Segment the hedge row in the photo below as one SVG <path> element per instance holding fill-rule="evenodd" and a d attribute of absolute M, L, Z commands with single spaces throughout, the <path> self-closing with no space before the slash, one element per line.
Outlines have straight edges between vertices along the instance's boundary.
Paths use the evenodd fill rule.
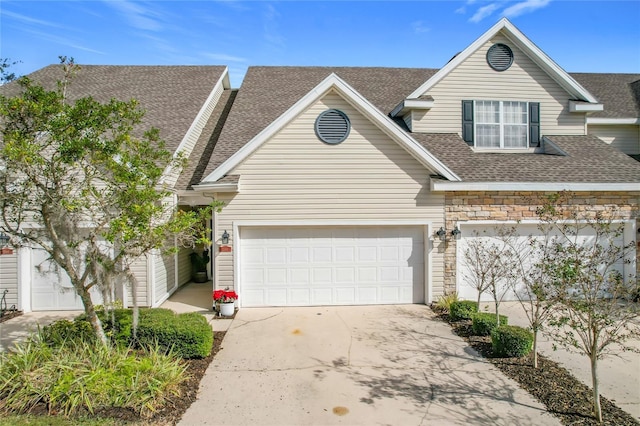
<path fill-rule="evenodd" d="M 175 355 L 185 359 L 206 357 L 210 354 L 213 342 L 213 332 L 205 317 L 197 313 L 176 314 L 168 309 L 156 308 L 152 309 L 141 309 L 136 341 L 133 341 L 132 330 L 133 315 L 131 309 L 118 309 L 107 312 L 98 310 L 98 315 L 103 325 L 105 332 L 112 342 L 118 346 L 145 347 L 158 347 L 161 351 L 166 353 L 172 351 Z M 71 322 L 64 320 L 56 322 L 44 328 L 43 333 L 46 342 L 53 345 L 58 345 L 65 340 L 76 339 L 88 341 L 94 339 L 93 331 L 84 313 Z"/>

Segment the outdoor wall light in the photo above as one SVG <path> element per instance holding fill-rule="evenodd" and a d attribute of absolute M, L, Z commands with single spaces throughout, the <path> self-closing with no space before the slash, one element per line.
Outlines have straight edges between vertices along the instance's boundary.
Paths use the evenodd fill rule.
<path fill-rule="evenodd" d="M 461 233 L 460 229 L 456 226 L 455 226 L 451 233 L 453 237 L 453 238 L 457 238 Z"/>
<path fill-rule="evenodd" d="M 0 249 L 1 249 L 5 248 L 8 244 L 10 240 L 9 236 L 8 236 L 4 233 L 0 232 Z"/>
<path fill-rule="evenodd" d="M 221 240 L 222 244 L 228 244 L 229 242 L 229 235 L 227 231 L 225 230 L 221 237 Z"/>
<path fill-rule="evenodd" d="M 442 226 L 436 233 L 436 234 L 441 241 L 446 241 L 446 232 L 444 228 Z"/>

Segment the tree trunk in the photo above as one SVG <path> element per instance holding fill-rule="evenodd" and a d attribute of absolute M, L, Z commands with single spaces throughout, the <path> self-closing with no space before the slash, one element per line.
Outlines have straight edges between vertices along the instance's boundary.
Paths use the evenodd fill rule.
<path fill-rule="evenodd" d="M 591 364 L 592 381 L 593 393 L 593 405 L 594 415 L 598 422 L 602 423 L 603 419 L 600 400 L 599 393 L 599 385 L 597 375 L 597 357 L 595 353 L 590 356 Z"/>
<path fill-rule="evenodd" d="M 87 317 L 93 329 L 95 334 L 98 339 L 104 346 L 108 346 L 108 340 L 104 332 L 101 322 L 96 313 L 95 308 L 91 299 L 90 292 L 84 286 L 77 291 L 83 303 Z"/>
<path fill-rule="evenodd" d="M 533 367 L 537 369 L 538 367 L 537 343 L 538 339 L 538 332 L 537 328 L 533 328 L 533 346 L 532 350 L 533 352 Z"/>

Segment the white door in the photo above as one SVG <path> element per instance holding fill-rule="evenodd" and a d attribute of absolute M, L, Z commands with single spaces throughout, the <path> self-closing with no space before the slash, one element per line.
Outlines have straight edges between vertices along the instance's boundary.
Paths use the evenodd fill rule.
<path fill-rule="evenodd" d="M 83 310 L 84 308 L 81 300 L 73 288 L 68 274 L 49 259 L 49 255 L 43 250 L 34 248 L 30 250 L 31 272 L 31 296 L 32 310 L 36 311 L 53 310 Z M 96 303 L 101 303 L 101 296 L 97 291 L 92 290 L 92 300 Z"/>
<path fill-rule="evenodd" d="M 424 248 L 423 227 L 404 227 L 398 226 L 364 227 L 244 227 L 240 228 L 240 302 L 242 306 L 295 306 L 424 303 Z"/>

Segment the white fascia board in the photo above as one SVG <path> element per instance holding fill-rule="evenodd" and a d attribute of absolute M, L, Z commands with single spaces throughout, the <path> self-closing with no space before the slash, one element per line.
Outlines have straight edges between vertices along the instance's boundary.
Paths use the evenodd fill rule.
<path fill-rule="evenodd" d="M 603 104 L 595 103 L 590 103 L 581 101 L 569 100 L 569 106 L 570 112 L 598 112 L 604 110 Z"/>
<path fill-rule="evenodd" d="M 576 97 L 591 103 L 598 103 L 595 97 L 591 94 L 532 42 L 506 18 L 503 18 L 493 26 L 442 68 L 422 85 L 408 96 L 408 98 L 417 98 L 425 93 L 498 33 L 503 29 L 506 37 L 517 45 L 522 50 L 538 65 L 542 68 L 567 91 Z"/>
<path fill-rule="evenodd" d="M 392 119 L 382 113 L 354 89 L 336 75 L 332 73 L 279 117 L 271 123 L 250 141 L 237 151 L 205 178 L 200 186 L 205 186 L 207 182 L 215 182 L 227 174 L 298 115 L 304 111 L 332 89 L 336 89 L 362 113 L 385 130 L 389 136 L 393 138 L 402 146 L 419 159 L 427 166 L 448 179 L 454 181 L 460 181 L 459 177 L 450 170 L 441 162 L 394 123 Z"/>
<path fill-rule="evenodd" d="M 636 182 L 616 183 L 593 183 L 571 182 L 448 182 L 431 179 L 430 184 L 431 191 L 533 191 L 574 191 L 578 192 L 585 191 L 599 192 L 616 191 L 625 191 L 640 192 L 640 183 Z"/>
<path fill-rule="evenodd" d="M 633 125 L 640 124 L 640 118 L 609 118 L 591 117 L 587 117 L 587 124 L 591 124 L 614 125 Z"/>
<path fill-rule="evenodd" d="M 221 76 L 216 83 L 198 112 L 173 155 L 173 159 L 177 158 L 180 153 L 183 153 L 188 159 L 194 147 L 190 150 L 184 150 L 191 136 L 195 133 L 199 123 L 204 117 L 207 108 L 213 101 L 217 102 L 218 100 L 214 99 L 216 93 L 221 87 L 222 90 L 230 88 L 230 81 L 228 71 L 228 67 L 225 67 Z M 165 170 L 160 182 L 164 182 L 171 174 L 174 167 L 168 166 Z M 168 182 L 173 188 L 179 176 L 179 174 L 170 182 Z M 196 135 L 196 144 L 198 137 L 201 135 Z M 206 126 L 206 120 L 202 127 Z"/>
<path fill-rule="evenodd" d="M 238 192 L 238 183 L 203 183 L 205 184 L 194 185 L 192 186 L 193 190 L 200 193 L 209 192 Z"/>
<path fill-rule="evenodd" d="M 392 110 L 391 115 L 392 117 L 403 116 L 407 111 L 412 110 L 427 110 L 433 108 L 434 104 L 434 100 L 410 99 L 405 99 Z"/>

